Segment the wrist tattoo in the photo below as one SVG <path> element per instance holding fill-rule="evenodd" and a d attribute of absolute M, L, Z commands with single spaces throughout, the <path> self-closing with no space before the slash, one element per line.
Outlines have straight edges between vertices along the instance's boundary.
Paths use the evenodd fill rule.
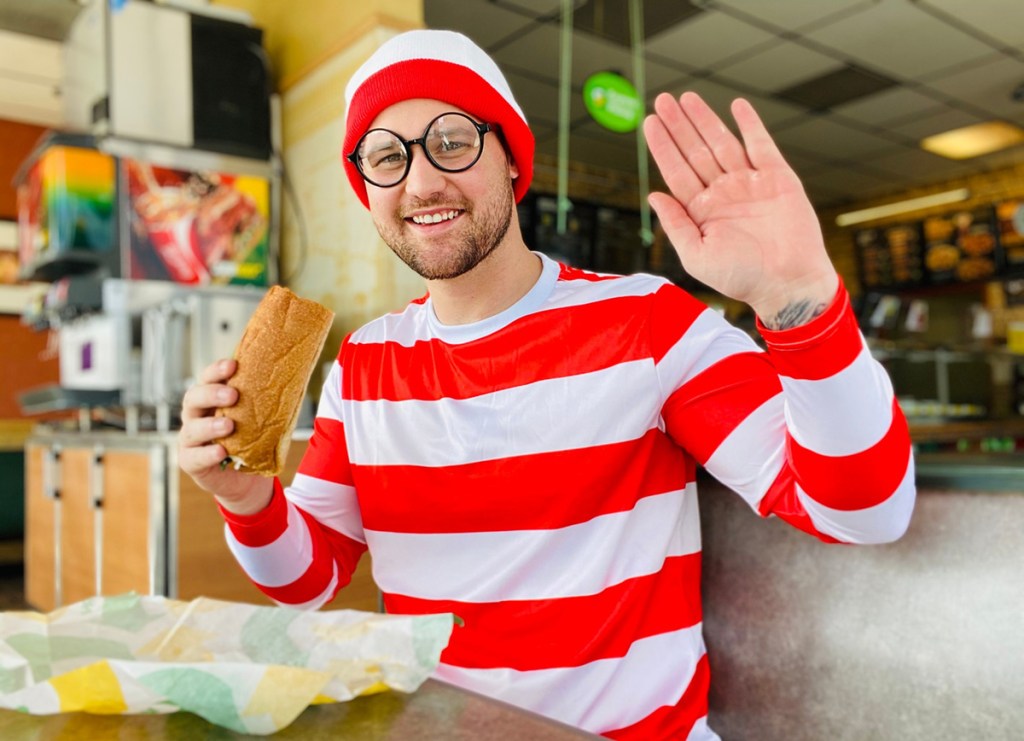
<path fill-rule="evenodd" d="M 774 316 L 763 321 L 764 325 L 770 330 L 783 330 L 804 324 L 823 313 L 826 307 L 825 303 L 815 303 L 810 300 L 794 301 L 787 305 Z"/>

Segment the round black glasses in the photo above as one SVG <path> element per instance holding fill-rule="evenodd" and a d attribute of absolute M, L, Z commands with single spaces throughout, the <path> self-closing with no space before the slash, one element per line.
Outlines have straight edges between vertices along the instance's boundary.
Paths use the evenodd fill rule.
<path fill-rule="evenodd" d="M 412 153 L 411 145 L 419 143 L 430 163 L 441 171 L 455 173 L 464 171 L 475 165 L 482 155 L 484 134 L 496 130 L 496 125 L 475 122 L 463 113 L 447 112 L 439 115 L 428 124 L 420 138 L 405 140 L 392 131 L 381 128 L 368 130 L 360 139 L 353 152 L 346 156 L 356 167 L 367 182 L 382 188 L 395 187 L 406 177 L 411 167 Z"/>

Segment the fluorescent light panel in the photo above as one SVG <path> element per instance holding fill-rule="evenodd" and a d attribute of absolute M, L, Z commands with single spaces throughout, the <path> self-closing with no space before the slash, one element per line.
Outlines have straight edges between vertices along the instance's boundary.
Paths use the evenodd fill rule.
<path fill-rule="evenodd" d="M 1024 129 L 1003 121 L 990 121 L 953 130 L 925 138 L 919 143 L 923 149 L 947 158 L 957 160 L 966 159 L 1001 150 L 1024 142 Z"/>
<path fill-rule="evenodd" d="M 970 197 L 970 189 L 962 188 L 928 195 L 841 214 L 836 217 L 836 225 L 845 226 L 930 207 L 963 201 Z"/>

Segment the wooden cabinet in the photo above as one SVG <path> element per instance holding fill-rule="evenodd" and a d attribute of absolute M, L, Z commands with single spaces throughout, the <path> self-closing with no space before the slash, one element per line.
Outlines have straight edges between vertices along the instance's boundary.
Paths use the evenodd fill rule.
<path fill-rule="evenodd" d="M 131 437 L 110 433 L 69 433 L 33 436 L 26 446 L 26 513 L 25 542 L 26 601 L 43 612 L 96 595 L 112 595 L 132 591 L 189 600 L 201 596 L 227 600 L 266 604 L 272 603 L 246 577 L 226 546 L 223 521 L 211 496 L 203 491 L 178 469 L 174 436 L 160 435 Z M 328 607 L 377 611 L 379 594 L 370 574 L 369 557 L 365 555 L 352 581 Z M 305 441 L 293 442 L 282 481 L 290 482 L 305 450 Z"/>
<path fill-rule="evenodd" d="M 95 528 L 93 514 L 96 508 L 93 501 L 90 480 L 93 467 L 93 451 L 87 448 L 69 448 L 62 451 L 59 458 L 59 490 L 60 528 L 55 534 L 59 544 L 60 564 L 60 580 L 59 593 L 63 602 L 74 603 L 95 594 L 97 584 Z"/>
<path fill-rule="evenodd" d="M 161 534 L 167 525 L 161 519 L 166 459 L 165 444 L 155 441 L 123 448 L 111 447 L 110 441 L 92 440 L 90 436 L 33 437 L 26 445 L 26 482 L 25 569 L 26 601 L 43 612 L 96 595 L 109 595 L 132 591 L 144 594 L 167 594 Z"/>
<path fill-rule="evenodd" d="M 56 502 L 53 478 L 55 463 L 53 459 L 54 449 L 48 445 L 29 442 L 25 447 L 26 474 L 25 479 L 25 583 L 26 601 L 38 609 L 49 610 L 60 601 L 56 592 L 56 533 L 58 529 L 57 513 L 59 506 Z"/>

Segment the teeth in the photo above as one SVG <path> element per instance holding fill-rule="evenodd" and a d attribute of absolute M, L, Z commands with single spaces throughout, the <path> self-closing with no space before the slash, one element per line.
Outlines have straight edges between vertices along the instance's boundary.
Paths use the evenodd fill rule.
<path fill-rule="evenodd" d="M 423 215 L 416 215 L 412 217 L 413 223 L 422 224 L 429 224 L 438 223 L 455 218 L 458 212 L 453 210 L 448 212 Z"/>

